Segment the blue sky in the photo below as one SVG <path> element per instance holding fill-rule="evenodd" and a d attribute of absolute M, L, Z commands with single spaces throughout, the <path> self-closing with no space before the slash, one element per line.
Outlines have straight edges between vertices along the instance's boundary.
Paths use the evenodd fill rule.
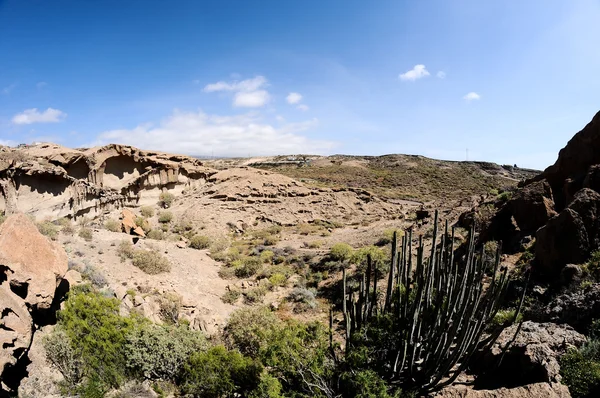
<path fill-rule="evenodd" d="M 475 159 L 542 169 L 555 161 L 559 149 L 600 110 L 600 0 L 479 1 L 475 0 L 281 1 L 151 1 L 0 0 L 0 144 L 49 140 L 73 147 L 119 142 L 144 148 L 200 155 L 239 156 L 296 153 L 377 155 L 391 153 L 407 153 L 454 160 Z"/>

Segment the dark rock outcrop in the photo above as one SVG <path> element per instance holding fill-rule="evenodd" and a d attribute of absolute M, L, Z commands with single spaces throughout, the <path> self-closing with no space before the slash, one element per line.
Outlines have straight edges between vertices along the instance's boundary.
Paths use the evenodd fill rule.
<path fill-rule="evenodd" d="M 591 251 L 596 250 L 600 247 L 600 194 L 588 188 L 584 188 L 575 194 L 573 201 L 557 216 L 553 218 L 544 226 L 537 231 L 536 255 L 537 269 L 541 274 L 549 276 L 556 276 L 567 263 L 579 264 L 588 260 Z"/>

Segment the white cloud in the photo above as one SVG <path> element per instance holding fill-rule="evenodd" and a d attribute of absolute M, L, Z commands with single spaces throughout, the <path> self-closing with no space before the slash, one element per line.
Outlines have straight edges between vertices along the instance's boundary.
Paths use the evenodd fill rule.
<path fill-rule="evenodd" d="M 235 92 L 233 102 L 233 106 L 238 107 L 261 107 L 269 102 L 270 96 L 268 92 L 264 89 L 268 84 L 267 79 L 263 76 L 257 76 L 253 78 L 240 81 L 234 81 L 230 82 L 220 81 L 215 83 L 209 84 L 204 87 L 203 91 L 208 93 L 225 91 Z"/>
<path fill-rule="evenodd" d="M 439 79 L 445 79 L 446 77 L 446 73 L 443 71 L 438 71 L 436 75 Z"/>
<path fill-rule="evenodd" d="M 475 92 L 470 92 L 464 96 L 463 99 L 469 102 L 471 101 L 478 100 L 482 97 L 477 93 Z"/>
<path fill-rule="evenodd" d="M 403 81 L 414 81 L 419 79 L 430 75 L 425 66 L 426 65 L 419 64 L 417 65 L 416 65 L 410 70 L 404 73 L 399 75 L 399 79 Z"/>
<path fill-rule="evenodd" d="M 290 92 L 286 98 L 286 101 L 290 104 L 297 104 L 302 100 L 303 96 L 300 94 L 296 92 Z"/>
<path fill-rule="evenodd" d="M 14 116 L 12 119 L 13 124 L 21 125 L 25 124 L 40 123 L 55 123 L 60 122 L 66 118 L 67 114 L 57 109 L 49 108 L 43 112 L 39 112 L 37 108 L 32 108 L 24 111 Z"/>
<path fill-rule="evenodd" d="M 309 107 L 308 106 L 304 104 L 301 104 L 297 106 L 297 110 L 298 109 L 302 111 L 308 111 L 309 109 Z"/>
<path fill-rule="evenodd" d="M 237 92 L 234 97 L 233 105 L 236 107 L 240 107 L 255 108 L 264 106 L 269 101 L 270 97 L 269 93 L 264 90 L 259 90 L 257 91 L 248 91 L 250 92 L 243 91 Z"/>
<path fill-rule="evenodd" d="M 286 123 L 280 118 L 282 124 L 279 128 L 264 122 L 256 112 L 232 116 L 209 115 L 202 112 L 185 112 L 177 111 L 156 126 L 149 124 L 143 124 L 129 130 L 115 130 L 101 133 L 94 145 L 118 143 L 136 146 L 148 149 L 195 155 L 206 155 L 212 153 L 219 156 L 271 155 L 297 153 L 308 153 L 323 154 L 328 153 L 336 144 L 330 141 L 310 139 L 298 133 L 311 129 L 318 125 L 318 119 L 312 119 L 297 123 Z"/>
<path fill-rule="evenodd" d="M 230 82 L 220 81 L 215 83 L 209 84 L 204 87 L 205 92 L 232 91 L 254 91 L 259 89 L 267 85 L 267 79 L 262 76 L 257 76 L 253 78 L 240 81 L 236 81 Z"/>

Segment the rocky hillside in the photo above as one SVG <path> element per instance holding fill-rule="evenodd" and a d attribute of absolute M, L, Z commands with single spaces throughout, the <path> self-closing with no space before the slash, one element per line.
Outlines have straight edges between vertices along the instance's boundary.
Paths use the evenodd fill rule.
<path fill-rule="evenodd" d="M 350 187 L 368 190 L 384 198 L 414 200 L 423 202 L 435 200 L 455 200 L 474 195 L 483 195 L 515 187 L 520 181 L 534 177 L 539 171 L 519 168 L 512 165 L 499 165 L 487 162 L 462 162 L 438 160 L 412 155 L 356 156 L 337 155 L 324 157 L 298 155 L 261 158 L 211 160 L 206 163 L 216 168 L 225 168 L 246 165 L 276 172 L 316 186 L 333 188 Z"/>

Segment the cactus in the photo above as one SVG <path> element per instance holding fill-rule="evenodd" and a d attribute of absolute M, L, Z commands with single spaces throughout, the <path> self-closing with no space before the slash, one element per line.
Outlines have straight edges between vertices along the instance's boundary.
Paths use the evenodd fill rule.
<path fill-rule="evenodd" d="M 450 235 L 447 221 L 440 238 L 438 214 L 436 210 L 431 248 L 426 259 L 422 236 L 414 254 L 412 229 L 407 230 L 398 246 L 397 233 L 392 237 L 391 260 L 383 305 L 379 307 L 377 291 L 377 268 L 367 258 L 367 274 L 362 276 L 358 298 L 347 292 L 345 269 L 343 273 L 343 307 L 346 332 L 346 354 L 353 349 L 353 335 L 361 329 L 361 335 L 366 336 L 370 327 L 377 327 L 374 321 L 381 317 L 388 317 L 393 326 L 391 341 L 385 341 L 385 347 L 374 351 L 380 357 L 368 359 L 380 364 L 382 376 L 392 383 L 415 389 L 424 394 L 438 389 L 451 383 L 466 366 L 470 357 L 477 351 L 489 348 L 496 340 L 498 332 L 484 339 L 483 334 L 486 324 L 495 316 L 507 284 L 507 269 L 498 267 L 500 263 L 499 248 L 495 261 L 493 275 L 489 281 L 485 279 L 483 256 L 475 253 L 475 238 L 472 230 L 469 237 L 466 255 L 460 259 L 455 257 L 453 227 Z"/>

